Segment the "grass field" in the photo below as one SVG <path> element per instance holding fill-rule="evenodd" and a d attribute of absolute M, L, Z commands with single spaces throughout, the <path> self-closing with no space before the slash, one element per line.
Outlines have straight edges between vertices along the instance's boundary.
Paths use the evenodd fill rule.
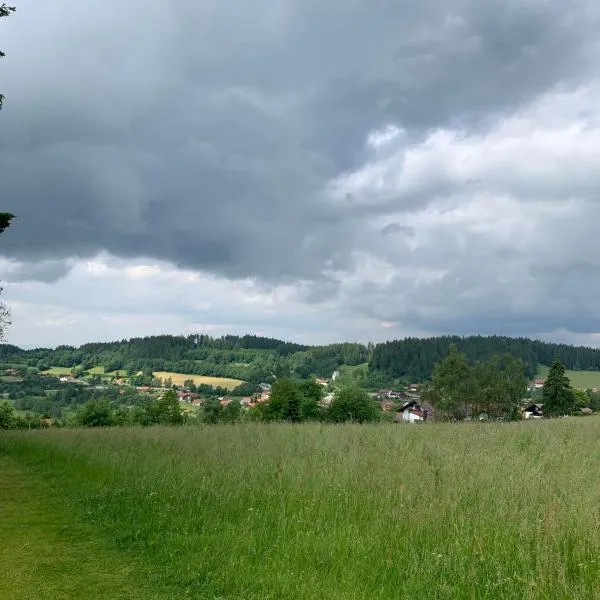
<path fill-rule="evenodd" d="M 569 378 L 573 387 L 584 390 L 593 388 L 594 387 L 600 387 L 600 371 L 579 371 L 567 370 L 566 374 Z M 549 371 L 549 367 L 543 365 L 539 365 L 538 370 L 538 376 L 541 377 L 546 378 Z"/>
<path fill-rule="evenodd" d="M 73 585 L 80 577 L 91 577 L 86 567 L 97 543 L 101 565 L 110 565 L 118 555 L 116 578 L 129 569 L 137 590 L 150 585 L 157 597 L 238 600 L 291 599 L 545 599 L 591 599 L 600 597 L 600 509 L 597 472 L 600 461 L 600 418 L 515 423 L 348 426 L 237 425 L 216 427 L 41 431 L 0 434 L 0 458 L 13 465 L 0 486 L 0 498 L 21 499 L 21 480 L 28 479 L 25 509 L 3 511 L 2 526 L 9 531 L 0 554 L 0 571 L 11 575 L 0 579 L 0 598 L 26 598 L 15 592 L 25 581 L 42 582 L 54 568 L 60 580 Z M 49 557 L 58 543 L 57 565 L 47 558 L 40 572 L 12 576 L 15 552 L 26 547 L 33 557 L 17 561 L 31 566 L 39 552 Z M 50 514 L 40 521 L 35 512 L 60 507 L 57 524 L 36 547 L 32 542 Z M 73 553 L 81 557 L 78 563 L 60 557 L 72 549 L 64 545 L 61 526 L 67 514 Z M 67 586 L 58 599 L 81 598 Z"/>
<path fill-rule="evenodd" d="M 73 367 L 53 367 L 42 372 L 41 373 L 58 377 L 61 376 L 71 376 Z"/>
<path fill-rule="evenodd" d="M 183 374 L 171 372 L 154 372 L 154 376 L 162 379 L 171 378 L 173 384 L 180 386 L 182 386 L 187 379 L 192 379 L 195 385 L 206 384 L 214 387 L 218 386 L 232 390 L 239 385 L 244 382 L 241 380 L 229 378 L 225 378 L 187 374 Z"/>
<path fill-rule="evenodd" d="M 105 375 L 115 377 L 126 377 L 127 375 L 127 371 L 125 370 L 114 370 L 116 371 L 105 372 Z"/>

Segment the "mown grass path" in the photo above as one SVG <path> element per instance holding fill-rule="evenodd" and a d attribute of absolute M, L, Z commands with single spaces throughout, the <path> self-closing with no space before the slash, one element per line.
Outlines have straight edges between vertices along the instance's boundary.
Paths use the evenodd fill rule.
<path fill-rule="evenodd" d="M 101 535 L 91 527 L 78 521 L 61 508 L 60 501 L 37 476 L 29 473 L 13 460 L 0 455 L 0 599 L 5 600 L 28 600 L 119 599 L 128 600 L 157 598 L 150 590 L 140 585 L 135 572 L 135 565 L 107 549 Z"/>

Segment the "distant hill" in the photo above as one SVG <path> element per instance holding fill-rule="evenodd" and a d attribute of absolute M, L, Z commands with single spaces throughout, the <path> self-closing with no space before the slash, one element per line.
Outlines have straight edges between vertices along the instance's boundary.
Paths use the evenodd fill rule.
<path fill-rule="evenodd" d="M 312 374 L 321 377 L 328 377 L 341 366 L 363 366 L 352 375 L 361 386 L 377 388 L 399 379 L 415 382 L 429 379 L 436 363 L 445 357 L 451 344 L 455 344 L 473 362 L 485 360 L 498 353 L 508 353 L 523 359 L 528 377 L 534 377 L 540 365 L 549 365 L 558 357 L 568 369 L 575 371 L 600 371 L 600 349 L 550 343 L 524 338 L 513 338 L 498 336 L 446 336 L 427 338 L 410 338 L 377 344 L 340 343 L 321 346 L 311 346 L 251 335 L 214 338 L 206 335 L 172 336 L 163 335 L 104 343 L 89 343 L 79 347 L 61 346 L 54 349 L 41 348 L 26 350 L 7 344 L 0 345 L 0 363 L 5 365 L 22 364 L 42 371 L 56 367 L 89 371 L 96 368 L 105 373 L 124 371 L 131 373 L 163 371 L 230 378 L 259 383 L 274 375 L 279 377 L 290 376 L 303 378 Z"/>
<path fill-rule="evenodd" d="M 369 365 L 370 370 L 383 372 L 395 377 L 401 377 L 420 381 L 430 378 L 435 364 L 445 357 L 451 344 L 456 344 L 459 350 L 465 353 L 471 362 L 483 361 L 498 353 L 508 353 L 522 359 L 525 364 L 527 375 L 532 377 L 537 373 L 539 365 L 550 365 L 556 358 L 560 359 L 567 368 L 573 370 L 600 370 L 600 349 L 543 342 L 526 338 L 514 338 L 498 336 L 444 336 L 428 338 L 410 338 L 378 344 L 374 349 Z"/>
<path fill-rule="evenodd" d="M 347 343 L 324 346 L 310 346 L 269 338 L 250 335 L 215 338 L 205 335 L 176 336 L 162 335 L 103 343 L 88 343 L 79 347 L 61 346 L 54 349 L 39 348 L 31 350 L 24 350 L 11 345 L 0 345 L 0 363 L 20 364 L 44 371 L 59 367 L 86 371 L 102 366 L 104 374 L 123 370 L 132 373 L 142 372 L 148 374 L 157 371 L 171 372 L 230 378 L 256 382 L 263 381 L 273 375 L 306 377 L 312 374 L 319 376 L 329 376 L 341 365 L 359 365 L 368 361 L 370 349 L 363 345 Z"/>

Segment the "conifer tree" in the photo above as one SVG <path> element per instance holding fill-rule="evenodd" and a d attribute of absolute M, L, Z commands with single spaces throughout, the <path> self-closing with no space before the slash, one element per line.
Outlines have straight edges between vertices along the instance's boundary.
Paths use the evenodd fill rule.
<path fill-rule="evenodd" d="M 573 414 L 575 407 L 575 398 L 571 386 L 569 378 L 565 375 L 565 368 L 561 361 L 556 359 L 553 363 L 548 374 L 543 390 L 544 414 L 551 416 Z"/>

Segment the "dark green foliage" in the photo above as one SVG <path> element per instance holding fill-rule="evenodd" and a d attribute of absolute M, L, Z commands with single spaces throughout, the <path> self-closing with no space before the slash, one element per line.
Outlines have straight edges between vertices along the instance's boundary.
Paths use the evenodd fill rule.
<path fill-rule="evenodd" d="M 257 385 L 253 383 L 249 382 L 244 382 L 238 386 L 231 392 L 233 396 L 243 397 L 246 396 L 252 396 L 257 390 Z"/>
<path fill-rule="evenodd" d="M 178 425 L 183 423 L 184 419 L 176 393 L 171 390 L 164 394 L 157 404 L 157 414 L 159 423 L 171 425 Z"/>
<path fill-rule="evenodd" d="M 217 398 L 213 397 L 206 400 L 203 409 L 203 415 L 202 419 L 204 423 L 209 424 L 215 424 L 221 421 L 221 417 L 223 408 L 220 402 Z"/>
<path fill-rule="evenodd" d="M 521 360 L 508 354 L 503 356 L 497 355 L 484 363 L 477 364 L 474 369 L 475 382 L 477 389 L 476 407 L 479 412 L 483 411 L 493 416 L 503 416 L 509 419 L 516 419 L 518 415 L 518 408 L 527 391 L 527 379 L 524 372 L 524 365 Z"/>
<path fill-rule="evenodd" d="M 471 336 L 467 337 L 445 336 L 424 339 L 412 338 L 375 345 L 370 364 L 370 371 L 384 372 L 393 377 L 405 377 L 413 381 L 426 381 L 432 377 L 434 366 L 447 356 L 451 344 L 455 344 L 460 352 L 464 353 L 471 364 L 487 361 L 495 355 L 511 355 L 522 360 L 525 365 L 525 373 L 527 377 L 534 377 L 539 364 L 549 365 L 558 358 L 567 368 L 577 370 L 600 370 L 600 349 L 549 343 L 523 338 L 512 338 L 497 336 Z"/>
<path fill-rule="evenodd" d="M 91 400 L 82 406 L 79 411 L 77 417 L 78 423 L 85 427 L 107 427 L 115 424 L 115 417 L 109 402 L 103 398 L 99 400 Z"/>
<path fill-rule="evenodd" d="M 9 402 L 3 401 L 5 402 L 0 402 L 0 430 L 5 429 L 3 430 L 11 429 L 15 428 L 16 421 L 16 417 L 14 408 Z"/>
<path fill-rule="evenodd" d="M 302 381 L 287 379 L 279 379 L 273 384 L 269 401 L 259 404 L 256 410 L 258 418 L 265 421 L 279 421 L 298 422 L 310 420 L 317 420 L 322 416 L 318 403 L 321 397 L 321 388 L 314 380 Z"/>
<path fill-rule="evenodd" d="M 371 399 L 365 391 L 357 387 L 346 387 L 337 391 L 327 413 L 328 420 L 335 423 L 350 422 L 355 422 L 362 423 L 375 421 L 379 419 L 381 412 L 379 407 L 375 401 Z"/>
<path fill-rule="evenodd" d="M 221 418 L 222 422 L 227 423 L 236 423 L 241 420 L 242 408 L 239 399 L 235 398 L 224 407 L 221 414 Z"/>
<path fill-rule="evenodd" d="M 474 374 L 464 353 L 459 352 L 457 346 L 452 344 L 446 357 L 435 366 L 433 375 L 431 400 L 439 415 L 455 418 L 465 417 L 468 408 L 475 400 L 477 390 Z"/>
<path fill-rule="evenodd" d="M 549 372 L 544 385 L 543 392 L 544 414 L 548 416 L 555 416 L 572 414 L 575 409 L 575 398 L 571 387 L 569 378 L 565 375 L 565 367 L 560 360 L 555 360 L 552 365 Z"/>
<path fill-rule="evenodd" d="M 495 355 L 488 360 L 471 366 L 466 355 L 458 350 L 457 346 L 452 344 L 446 357 L 435 366 L 432 383 L 424 388 L 423 400 L 432 404 L 436 409 L 438 418 L 462 419 L 471 412 L 479 413 L 484 412 L 491 416 L 502 417 L 509 419 L 517 419 L 520 402 L 526 393 L 527 381 L 524 372 L 524 365 L 521 360 L 509 354 L 503 356 Z"/>
<path fill-rule="evenodd" d="M 300 420 L 300 411 L 302 400 L 302 396 L 298 386 L 295 382 L 289 379 L 279 379 L 273 384 L 269 401 L 261 405 L 261 415 L 263 420 L 270 421 L 281 421 L 288 420 L 296 422 Z"/>
<path fill-rule="evenodd" d="M 9 213 L 0 213 L 0 233 L 1 233 L 10 226 L 11 221 L 15 218 L 13 214 Z"/>

